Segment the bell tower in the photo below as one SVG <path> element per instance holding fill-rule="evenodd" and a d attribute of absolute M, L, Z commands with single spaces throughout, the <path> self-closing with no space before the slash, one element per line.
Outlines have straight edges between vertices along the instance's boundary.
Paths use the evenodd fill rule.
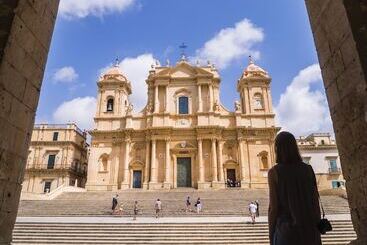
<path fill-rule="evenodd" d="M 121 71 L 117 61 L 115 65 L 114 65 L 105 72 L 97 83 L 98 87 L 97 105 L 96 114 L 95 120 L 98 128 L 98 119 L 118 117 L 123 117 L 131 111 L 132 107 L 129 101 L 129 96 L 131 93 L 131 86 L 130 82 L 126 77 Z"/>
<path fill-rule="evenodd" d="M 254 63 L 254 62 L 250 55 L 249 60 L 249 65 L 245 69 L 241 77 L 238 81 L 237 90 L 240 94 L 241 101 L 240 102 L 241 108 L 238 108 L 242 114 L 252 115 L 271 114 L 273 113 L 271 96 L 270 87 L 271 78 L 265 70 Z"/>

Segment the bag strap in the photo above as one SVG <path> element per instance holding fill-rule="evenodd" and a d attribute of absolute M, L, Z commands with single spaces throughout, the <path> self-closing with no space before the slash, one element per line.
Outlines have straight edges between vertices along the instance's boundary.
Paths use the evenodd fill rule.
<path fill-rule="evenodd" d="M 325 213 L 321 199 L 320 195 L 319 194 L 320 193 L 316 193 L 318 194 L 318 199 L 322 210 L 322 216 L 323 220 L 325 217 Z"/>

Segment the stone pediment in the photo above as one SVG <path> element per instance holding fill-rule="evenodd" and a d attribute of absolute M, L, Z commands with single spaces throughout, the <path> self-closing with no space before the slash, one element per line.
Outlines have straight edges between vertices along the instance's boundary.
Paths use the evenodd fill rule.
<path fill-rule="evenodd" d="M 202 76 L 213 76 L 213 74 L 199 67 L 193 66 L 187 62 L 183 61 L 181 61 L 174 67 L 170 67 L 163 70 L 157 73 L 156 76 L 169 76 L 173 78 L 194 78 L 201 75 Z"/>

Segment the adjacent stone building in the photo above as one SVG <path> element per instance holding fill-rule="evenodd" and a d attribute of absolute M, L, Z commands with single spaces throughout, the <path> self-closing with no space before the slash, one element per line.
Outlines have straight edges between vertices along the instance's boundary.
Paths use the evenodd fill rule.
<path fill-rule="evenodd" d="M 318 186 L 320 190 L 324 189 L 339 188 L 345 188 L 345 181 L 343 177 L 341 168 L 339 155 L 337 147 L 335 140 L 331 140 L 331 135 L 328 133 L 315 133 L 305 137 L 301 137 L 297 140 L 300 151 L 302 157 L 304 162 L 311 164 L 315 172 Z"/>
<path fill-rule="evenodd" d="M 88 145 L 86 142 L 86 132 L 81 131 L 75 124 L 39 124 L 34 126 L 28 156 L 25 175 L 22 190 L 22 192 L 41 193 L 49 192 L 61 186 L 72 186 L 85 187 L 87 172 L 87 160 L 88 153 L 87 149 Z"/>
<path fill-rule="evenodd" d="M 220 103 L 220 77 L 216 68 L 210 64 L 203 66 L 190 64 L 183 58 L 174 66 L 153 66 L 146 81 L 147 86 L 148 102 L 142 111 L 133 114 L 133 107 L 129 100 L 129 96 L 132 92 L 131 83 L 115 64 L 98 81 L 97 109 L 95 119 L 95 129 L 90 132 L 92 137 L 88 173 L 88 181 L 86 186 L 87 190 L 111 190 L 135 188 L 156 189 L 166 189 L 182 187 L 207 188 L 224 188 L 227 179 L 237 182 L 244 188 L 267 188 L 267 172 L 274 162 L 274 151 L 273 146 L 274 138 L 279 129 L 274 126 L 274 116 L 270 88 L 271 79 L 266 71 L 250 61 L 237 83 L 240 100 L 235 102 L 235 111 L 228 110 Z"/>

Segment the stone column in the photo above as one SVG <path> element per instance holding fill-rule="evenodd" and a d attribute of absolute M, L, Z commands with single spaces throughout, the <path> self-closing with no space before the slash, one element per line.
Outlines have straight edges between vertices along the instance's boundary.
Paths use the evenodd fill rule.
<path fill-rule="evenodd" d="M 211 150 L 212 172 L 212 182 L 216 182 L 218 181 L 217 174 L 217 167 L 218 169 L 217 160 L 217 156 L 216 151 L 217 153 L 216 144 L 216 139 L 212 139 L 211 142 Z"/>
<path fill-rule="evenodd" d="M 152 140 L 151 153 L 151 175 L 150 184 L 155 183 L 157 183 L 158 175 L 157 177 L 158 173 L 156 163 L 156 140 L 154 139 Z"/>
<path fill-rule="evenodd" d="M 150 140 L 148 139 L 146 139 L 146 143 L 145 156 L 145 162 L 144 175 L 144 179 L 143 188 L 146 189 L 148 188 L 149 176 L 150 158 Z"/>
<path fill-rule="evenodd" d="M 212 112 L 213 110 L 213 87 L 210 83 L 209 88 L 209 111 Z"/>
<path fill-rule="evenodd" d="M 118 177 L 120 161 L 120 147 L 121 147 L 120 143 L 115 143 L 113 149 L 114 147 L 114 153 L 113 164 L 111 164 L 110 169 L 111 176 L 111 180 L 110 184 L 112 185 L 112 190 L 114 191 L 118 189 Z"/>
<path fill-rule="evenodd" d="M 170 153 L 170 139 L 166 139 L 165 156 L 165 175 L 164 188 L 166 189 L 170 189 L 171 187 L 171 170 Z"/>
<path fill-rule="evenodd" d="M 165 88 L 165 112 L 168 112 L 169 110 L 169 106 L 168 91 L 168 84 Z"/>
<path fill-rule="evenodd" d="M 198 87 L 198 103 L 199 109 L 198 107 L 198 112 L 202 112 L 203 111 L 202 104 L 202 97 L 201 86 L 203 85 L 199 84 Z"/>
<path fill-rule="evenodd" d="M 223 182 L 224 180 L 223 164 L 222 159 L 222 154 L 224 142 L 225 141 L 221 140 L 218 143 L 218 164 L 219 178 L 219 182 Z"/>
<path fill-rule="evenodd" d="M 205 172 L 203 158 L 202 143 L 202 139 L 198 139 L 198 157 L 199 173 L 199 181 L 200 183 L 204 183 L 205 181 Z"/>
<path fill-rule="evenodd" d="M 245 101 L 248 101 L 245 104 L 245 108 L 241 108 L 245 111 L 243 112 L 247 114 L 251 113 L 251 103 L 252 103 L 249 93 L 249 88 L 245 87 L 244 90 L 245 97 Z"/>
<path fill-rule="evenodd" d="M 243 150 L 243 141 L 241 138 L 238 142 L 238 146 L 240 165 L 240 169 L 241 183 L 245 181 L 246 180 L 245 177 L 246 171 L 245 162 L 245 158 Z"/>
<path fill-rule="evenodd" d="M 264 86 L 262 89 L 262 96 L 263 104 L 265 112 L 265 113 L 269 113 L 270 112 L 269 107 L 268 97 L 267 90 Z"/>
<path fill-rule="evenodd" d="M 124 157 L 123 172 L 123 180 L 121 184 L 121 189 L 128 189 L 130 185 L 129 180 L 129 165 L 130 143 L 131 142 L 130 138 L 126 138 L 125 141 Z"/>
<path fill-rule="evenodd" d="M 159 112 L 159 108 L 158 105 L 159 107 L 158 100 L 158 94 L 159 90 L 158 92 L 159 86 L 157 85 L 153 88 L 155 89 L 154 100 L 154 112 L 157 113 Z"/>

